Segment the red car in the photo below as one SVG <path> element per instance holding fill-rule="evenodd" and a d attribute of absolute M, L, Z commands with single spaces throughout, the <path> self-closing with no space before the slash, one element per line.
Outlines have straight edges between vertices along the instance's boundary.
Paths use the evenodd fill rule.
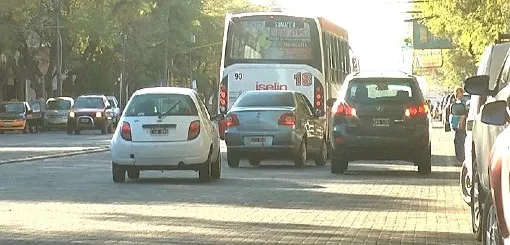
<path fill-rule="evenodd" d="M 507 112 L 509 108 L 506 101 L 495 101 L 484 106 L 481 119 L 483 123 L 506 128 L 497 136 L 490 154 L 489 163 L 489 172 L 490 192 L 485 201 L 482 216 L 482 228 L 483 244 L 510 244 L 510 148 L 510 127 L 506 127 L 510 123 L 510 118 Z"/>

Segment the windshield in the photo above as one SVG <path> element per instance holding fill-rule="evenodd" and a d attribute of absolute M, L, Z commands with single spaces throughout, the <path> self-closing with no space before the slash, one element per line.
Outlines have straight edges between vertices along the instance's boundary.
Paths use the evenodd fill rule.
<path fill-rule="evenodd" d="M 405 79 L 394 79 L 379 78 L 375 79 L 354 79 L 349 86 L 346 98 L 349 101 L 364 104 L 369 104 L 389 102 L 406 103 L 411 101 L 415 95 L 413 83 L 411 80 Z"/>
<path fill-rule="evenodd" d="M 145 94 L 141 95 L 137 95 L 131 99 L 128 106 L 126 110 L 125 116 L 194 116 L 198 115 L 197 109 L 191 97 L 187 95 L 179 94 Z"/>
<path fill-rule="evenodd" d="M 263 61 L 267 62 L 274 61 L 279 61 L 291 63 L 308 62 L 314 61 L 314 57 L 319 57 L 318 34 L 315 22 L 311 19 L 300 18 L 281 16 L 253 16 L 240 19 L 233 19 L 230 25 L 229 35 L 230 39 L 228 43 L 226 57 L 231 60 L 255 61 Z"/>
<path fill-rule="evenodd" d="M 25 111 L 25 107 L 23 103 L 4 103 L 6 104 L 1 104 L 0 109 L 0 113 L 24 113 Z"/>
<path fill-rule="evenodd" d="M 273 93 L 269 92 L 259 93 L 254 93 L 248 92 L 241 96 L 235 105 L 237 107 L 267 107 L 280 106 L 291 107 L 295 106 L 293 96 L 291 93 Z"/>
<path fill-rule="evenodd" d="M 100 109 L 104 108 L 104 103 L 102 98 L 94 97 L 80 97 L 82 98 L 78 98 L 75 103 L 74 108 L 83 109 Z"/>
<path fill-rule="evenodd" d="M 48 101 L 47 104 L 49 110 L 69 110 L 71 107 L 72 106 L 71 101 L 67 100 L 59 99 L 56 100 Z"/>
<path fill-rule="evenodd" d="M 112 99 L 108 99 L 108 101 L 111 106 L 112 107 L 116 107 L 117 106 L 114 100 Z"/>

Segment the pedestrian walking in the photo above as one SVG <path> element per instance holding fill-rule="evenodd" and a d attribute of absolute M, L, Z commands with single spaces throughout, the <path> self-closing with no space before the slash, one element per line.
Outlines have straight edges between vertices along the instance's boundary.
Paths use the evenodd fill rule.
<path fill-rule="evenodd" d="M 449 121 L 452 129 L 455 133 L 454 143 L 455 149 L 456 158 L 459 163 L 463 163 L 465 156 L 465 151 L 464 147 L 466 135 L 466 121 L 468 113 L 467 105 L 467 101 L 464 96 L 464 92 L 463 88 L 459 87 L 455 89 L 455 97 L 454 101 L 450 106 L 450 117 Z"/>

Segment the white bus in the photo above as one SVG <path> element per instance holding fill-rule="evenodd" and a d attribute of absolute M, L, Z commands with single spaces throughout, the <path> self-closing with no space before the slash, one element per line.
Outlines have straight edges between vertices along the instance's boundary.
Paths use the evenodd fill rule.
<path fill-rule="evenodd" d="M 223 43 L 218 100 L 218 113 L 225 115 L 242 92 L 253 90 L 292 90 L 302 92 L 321 114 L 326 124 L 330 116 L 325 105 L 326 101 L 330 98 L 336 97 L 342 83 L 348 74 L 359 70 L 358 61 L 354 56 L 348 42 L 348 34 L 346 30 L 321 17 L 311 17 L 280 12 L 252 12 L 239 14 L 228 14 L 226 17 Z"/>

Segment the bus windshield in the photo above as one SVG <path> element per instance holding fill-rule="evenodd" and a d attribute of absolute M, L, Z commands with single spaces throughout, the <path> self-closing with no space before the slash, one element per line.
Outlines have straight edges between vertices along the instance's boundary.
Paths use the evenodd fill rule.
<path fill-rule="evenodd" d="M 256 63 L 268 62 L 266 63 L 276 62 L 301 63 L 308 63 L 314 61 L 314 57 L 320 57 L 319 48 L 319 37 L 316 24 L 313 19 L 284 16 L 249 16 L 251 17 L 233 18 L 229 27 L 226 55 L 227 60 L 238 60 Z"/>

